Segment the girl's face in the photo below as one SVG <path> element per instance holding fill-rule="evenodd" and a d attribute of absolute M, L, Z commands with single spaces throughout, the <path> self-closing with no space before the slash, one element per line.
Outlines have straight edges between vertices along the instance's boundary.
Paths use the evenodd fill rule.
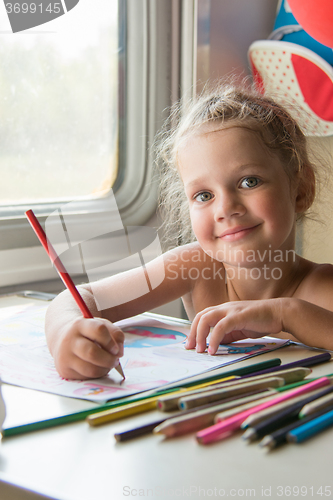
<path fill-rule="evenodd" d="M 249 267 L 259 262 L 264 264 L 273 253 L 276 259 L 277 250 L 284 252 L 294 249 L 296 202 L 296 194 L 279 158 L 264 145 L 257 133 L 241 127 L 231 127 L 216 131 L 211 131 L 189 138 L 179 152 L 179 169 L 189 204 L 191 220 L 194 232 L 201 247 L 215 259 L 234 265 L 240 264 Z"/>

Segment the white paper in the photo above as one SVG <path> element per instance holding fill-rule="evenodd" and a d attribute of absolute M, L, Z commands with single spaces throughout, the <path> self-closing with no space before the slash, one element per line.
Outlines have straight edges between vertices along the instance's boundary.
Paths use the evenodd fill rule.
<path fill-rule="evenodd" d="M 16 306 L 0 309 L 0 378 L 6 383 L 66 396 L 100 402 L 127 396 L 151 389 L 160 388 L 166 385 L 240 360 L 254 355 L 273 350 L 285 345 L 289 341 L 267 337 L 237 342 L 220 348 L 221 355 L 212 356 L 206 353 L 197 353 L 193 350 L 185 350 L 184 343 L 190 327 L 175 325 L 174 321 L 159 321 L 142 315 L 116 323 L 125 331 L 125 353 L 121 360 L 121 364 L 126 377 L 124 383 L 116 370 L 112 369 L 106 377 L 82 381 L 66 380 L 59 376 L 55 368 L 53 360 L 47 348 L 44 331 L 44 319 L 47 306 L 37 306 L 30 303 L 24 306 Z M 236 349 L 241 352 L 229 353 Z"/>

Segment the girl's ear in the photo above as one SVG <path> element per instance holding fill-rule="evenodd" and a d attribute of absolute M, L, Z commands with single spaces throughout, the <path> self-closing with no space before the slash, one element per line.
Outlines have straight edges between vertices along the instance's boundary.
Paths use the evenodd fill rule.
<path fill-rule="evenodd" d="M 315 176 L 313 170 L 310 166 L 305 164 L 303 165 L 299 175 L 297 191 L 296 200 L 296 213 L 302 214 L 306 212 L 310 208 L 314 201 L 315 197 Z"/>

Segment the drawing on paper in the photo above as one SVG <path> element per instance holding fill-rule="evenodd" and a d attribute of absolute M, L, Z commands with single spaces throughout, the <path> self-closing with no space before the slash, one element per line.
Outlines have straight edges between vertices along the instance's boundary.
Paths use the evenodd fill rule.
<path fill-rule="evenodd" d="M 125 339 L 124 346 L 132 348 L 142 348 L 162 346 L 184 341 L 186 339 L 186 335 L 180 332 L 174 330 L 170 330 L 166 328 L 162 328 L 149 326 L 150 327 L 133 326 L 135 327 L 127 327 L 122 329 L 125 334 Z"/>
<path fill-rule="evenodd" d="M 155 389 L 191 376 L 255 355 L 272 350 L 285 345 L 288 341 L 266 337 L 252 342 L 240 341 L 231 345 L 220 346 L 222 356 L 211 356 L 207 353 L 198 353 L 194 350 L 185 350 L 184 343 L 190 327 L 148 318 L 144 315 L 126 319 L 116 324 L 125 332 L 125 348 L 121 363 L 127 378 L 121 385 L 122 378 L 115 370 L 111 370 L 106 376 L 99 379 L 83 380 L 65 380 L 57 373 L 53 359 L 47 347 L 43 328 L 46 306 L 39 307 L 31 305 L 0 309 L 0 376 L 3 382 L 71 397 L 82 398 L 100 402 L 131 395 L 146 390 Z"/>

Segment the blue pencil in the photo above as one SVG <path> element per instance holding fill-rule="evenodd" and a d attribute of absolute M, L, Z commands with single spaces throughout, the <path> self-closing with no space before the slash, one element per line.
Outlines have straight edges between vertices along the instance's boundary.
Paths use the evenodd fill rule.
<path fill-rule="evenodd" d="M 299 443 L 305 441 L 315 435 L 323 431 L 327 428 L 333 425 L 333 410 L 332 410 L 318 417 L 291 431 L 287 434 L 287 438 L 288 442 L 294 442 Z"/>

